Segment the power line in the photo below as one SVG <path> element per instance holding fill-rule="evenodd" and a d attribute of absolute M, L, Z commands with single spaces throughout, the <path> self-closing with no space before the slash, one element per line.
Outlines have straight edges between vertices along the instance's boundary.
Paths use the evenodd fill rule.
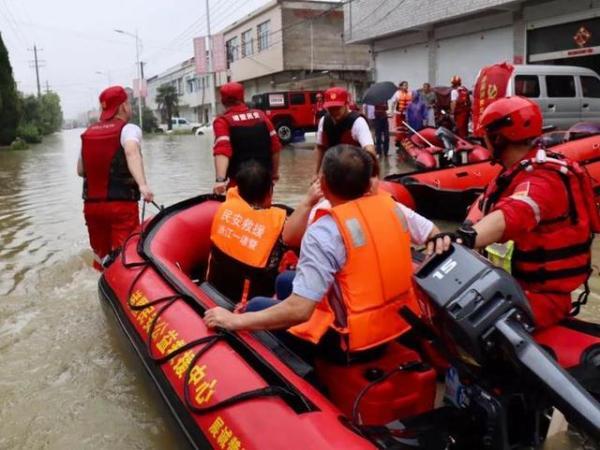
<path fill-rule="evenodd" d="M 391 8 L 383 14 L 379 20 L 386 18 L 397 8 L 401 6 L 407 0 L 400 0 L 400 2 L 392 5 L 392 8 Z M 387 0 L 383 0 L 381 4 L 374 10 L 366 15 L 363 19 L 357 22 L 357 25 L 365 22 L 373 17 L 373 13 L 377 10 L 387 2 Z M 362 27 L 354 28 L 353 26 L 352 30 L 353 32 L 358 31 L 363 31 L 368 28 L 372 27 L 374 25 L 371 23 Z M 374 21 L 378 20 L 376 17 Z M 352 27 L 352 24 L 349 25 Z"/>
<path fill-rule="evenodd" d="M 10 27 L 12 31 L 15 38 L 22 44 L 22 48 L 27 48 L 26 40 L 20 32 L 14 18 L 11 14 L 8 8 L 4 2 L 4 11 L 0 8 L 0 15 L 4 18 L 6 22 Z"/>

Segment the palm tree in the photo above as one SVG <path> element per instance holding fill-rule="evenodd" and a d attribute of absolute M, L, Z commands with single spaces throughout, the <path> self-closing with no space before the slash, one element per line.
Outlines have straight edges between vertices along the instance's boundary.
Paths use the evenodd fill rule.
<path fill-rule="evenodd" d="M 171 121 L 173 114 L 177 112 L 178 108 L 178 94 L 176 88 L 173 84 L 164 84 L 158 87 L 157 92 L 156 101 L 161 114 L 166 120 L 168 130 L 172 130 L 172 125 Z"/>

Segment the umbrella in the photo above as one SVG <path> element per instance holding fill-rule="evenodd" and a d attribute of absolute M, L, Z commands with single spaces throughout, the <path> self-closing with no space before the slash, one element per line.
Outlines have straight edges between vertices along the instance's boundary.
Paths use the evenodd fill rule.
<path fill-rule="evenodd" d="M 387 102 L 394 94 L 398 89 L 396 85 L 391 82 L 388 81 L 376 83 L 369 87 L 365 93 L 363 97 L 363 103 L 373 105 L 375 105 Z"/>

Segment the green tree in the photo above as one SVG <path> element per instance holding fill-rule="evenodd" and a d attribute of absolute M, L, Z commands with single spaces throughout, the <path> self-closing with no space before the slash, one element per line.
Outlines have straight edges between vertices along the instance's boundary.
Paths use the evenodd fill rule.
<path fill-rule="evenodd" d="M 151 109 L 144 105 L 142 109 L 143 129 L 144 132 L 155 132 L 158 127 L 157 120 L 153 113 Z M 138 99 L 134 98 L 131 103 L 132 107 L 132 116 L 130 120 L 132 123 L 139 124 L 139 118 Z"/>
<path fill-rule="evenodd" d="M 163 120 L 166 120 L 168 130 L 172 129 L 171 120 L 174 114 L 176 114 L 178 110 L 178 104 L 179 98 L 175 86 L 171 84 L 164 84 L 158 87 L 157 92 L 156 100 Z"/>
<path fill-rule="evenodd" d="M 18 97 L 15 83 L 7 49 L 4 44 L 0 34 L 0 145 L 9 145 L 15 138 L 20 116 Z"/>
<path fill-rule="evenodd" d="M 54 92 L 50 91 L 41 96 L 39 100 L 40 120 L 37 127 L 40 129 L 41 133 L 45 135 L 50 134 L 61 129 L 63 121 L 63 115 L 59 96 Z"/>

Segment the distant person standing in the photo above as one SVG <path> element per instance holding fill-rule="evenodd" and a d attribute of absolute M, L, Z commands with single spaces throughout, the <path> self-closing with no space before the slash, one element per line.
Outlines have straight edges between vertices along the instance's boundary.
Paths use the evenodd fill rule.
<path fill-rule="evenodd" d="M 323 94 L 319 92 L 319 93 L 316 94 L 315 99 L 314 113 L 315 119 L 315 125 L 319 125 L 318 124 L 322 116 L 325 115 L 326 111 L 324 107 Z"/>
<path fill-rule="evenodd" d="M 406 110 L 406 120 L 410 127 L 415 131 L 420 131 L 424 126 L 426 122 L 427 118 L 427 108 L 426 104 L 422 101 L 421 97 L 418 91 L 414 91 L 412 94 L 412 99 Z"/>
<path fill-rule="evenodd" d="M 375 142 L 376 152 L 379 157 L 388 156 L 389 150 L 390 135 L 389 134 L 389 121 L 387 107 L 387 103 L 381 103 L 374 106 L 374 116 L 373 120 L 375 135 Z"/>
<path fill-rule="evenodd" d="M 398 90 L 391 99 L 392 105 L 392 111 L 395 117 L 396 135 L 396 141 L 399 142 L 406 136 L 407 130 L 403 123 L 406 121 L 406 110 L 412 99 L 412 95 L 408 88 L 408 81 L 401 81 Z"/>
<path fill-rule="evenodd" d="M 234 177 L 242 163 L 252 160 L 256 160 L 268 170 L 274 182 L 279 178 L 279 153 L 281 149 L 281 144 L 272 124 L 263 111 L 256 109 L 250 109 L 244 102 L 244 88 L 240 83 L 232 82 L 224 85 L 220 88 L 221 101 L 226 109 L 225 113 L 215 118 L 213 125 L 215 139 L 213 149 L 216 177 L 213 192 L 217 194 L 224 194 L 227 188 L 235 185 Z"/>
<path fill-rule="evenodd" d="M 83 186 L 84 214 L 89 235 L 90 244 L 94 252 L 94 268 L 101 271 L 103 258 L 122 245 L 125 240 L 139 224 L 138 201 L 141 195 L 146 202 L 153 201 L 153 194 L 146 181 L 141 152 L 142 130 L 136 125 L 129 123 L 132 112 L 127 94 L 121 86 L 112 86 L 103 91 L 99 98 L 102 110 L 99 122 L 90 126 L 81 136 L 82 142 L 81 154 L 77 166 L 77 172 L 84 180 Z"/>
<path fill-rule="evenodd" d="M 435 118 L 436 92 L 431 88 L 431 83 L 425 82 L 420 93 L 422 100 L 427 107 L 427 116 L 426 125 L 432 127 L 436 127 Z"/>
<path fill-rule="evenodd" d="M 451 79 L 452 88 L 451 95 L 451 112 L 453 116 L 456 128 L 456 134 L 461 137 L 464 138 L 468 136 L 468 128 L 471 104 L 470 102 L 469 91 L 462 85 L 462 81 L 460 77 L 455 74 Z"/>

